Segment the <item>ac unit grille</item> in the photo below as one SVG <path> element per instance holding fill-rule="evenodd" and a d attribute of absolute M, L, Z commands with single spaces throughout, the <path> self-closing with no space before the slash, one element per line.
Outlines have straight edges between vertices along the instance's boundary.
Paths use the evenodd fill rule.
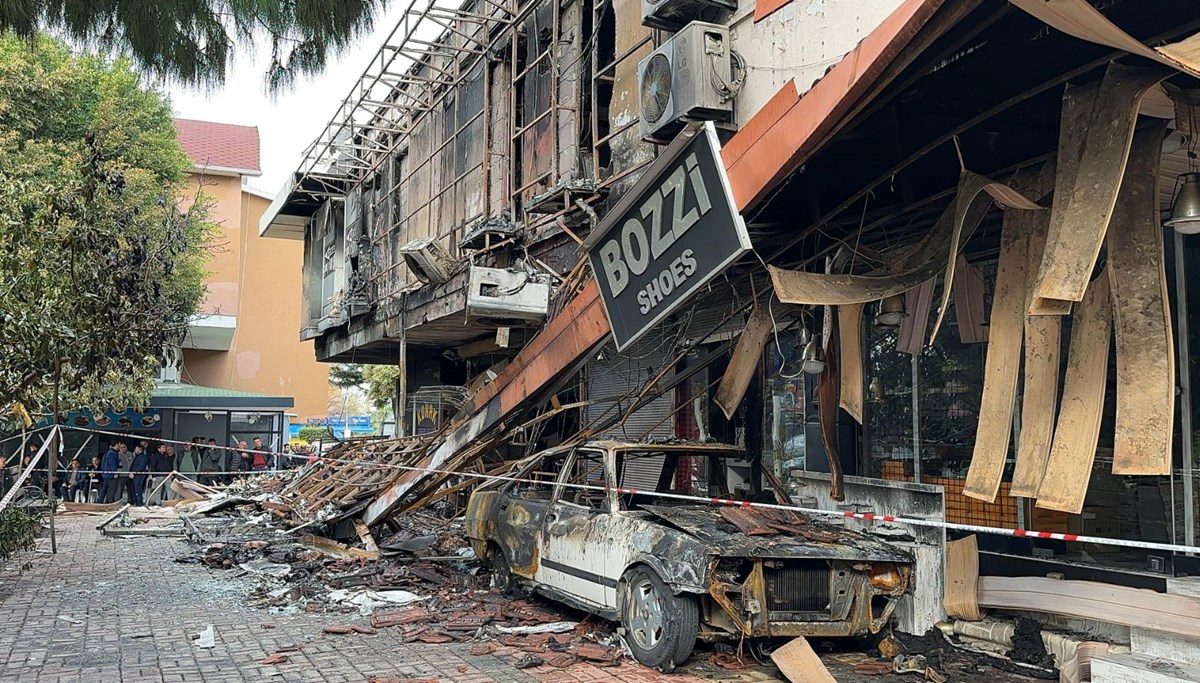
<path fill-rule="evenodd" d="M 642 119 L 649 123 L 656 123 L 661 119 L 668 108 L 671 95 L 672 83 L 671 65 L 667 57 L 662 54 L 656 54 L 648 62 L 644 71 L 641 86 Z"/>

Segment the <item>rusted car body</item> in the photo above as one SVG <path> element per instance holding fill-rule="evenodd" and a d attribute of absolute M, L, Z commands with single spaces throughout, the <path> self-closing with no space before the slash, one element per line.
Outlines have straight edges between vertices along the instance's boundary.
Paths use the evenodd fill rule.
<path fill-rule="evenodd" d="M 877 632 L 887 621 L 910 585 L 912 556 L 870 536 L 798 518 L 784 525 L 767 510 L 762 530 L 749 532 L 727 521 L 734 510 L 755 522 L 754 511 L 739 507 L 723 513 L 720 506 L 642 494 L 618 493 L 618 488 L 660 493 L 673 491 L 681 464 L 708 466 L 744 456 L 737 447 L 718 445 L 650 445 L 599 441 L 569 448 L 550 449 L 526 461 L 515 475 L 519 482 L 497 482 L 476 490 L 469 503 L 465 526 L 477 554 L 491 561 L 504 582 L 513 579 L 555 599 L 637 628 L 655 614 L 655 604 L 646 609 L 631 605 L 629 578 L 635 569 L 642 578 L 652 572 L 670 590 L 672 600 L 694 601 L 699 624 L 685 648 L 689 654 L 696 637 L 707 639 L 803 635 L 848 636 Z M 680 642 L 671 666 L 687 657 Z M 645 579 L 646 592 L 656 583 Z"/>

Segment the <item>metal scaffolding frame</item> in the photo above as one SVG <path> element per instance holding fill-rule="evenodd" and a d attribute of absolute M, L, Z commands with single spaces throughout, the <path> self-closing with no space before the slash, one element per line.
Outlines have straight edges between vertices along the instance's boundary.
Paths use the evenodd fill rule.
<path fill-rule="evenodd" d="M 464 74 L 459 66 L 466 59 L 486 55 L 492 50 L 498 28 L 510 25 L 525 8 L 519 8 L 516 0 L 410 0 L 408 7 L 321 132 L 305 150 L 297 172 L 299 187 L 307 179 L 322 176 L 360 181 L 371 173 L 401 145 L 412 123 L 424 113 L 434 108 L 461 80 Z"/>

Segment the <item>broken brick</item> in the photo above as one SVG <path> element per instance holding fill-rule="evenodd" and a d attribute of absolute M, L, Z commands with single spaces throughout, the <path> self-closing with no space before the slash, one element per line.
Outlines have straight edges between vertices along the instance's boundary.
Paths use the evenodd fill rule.
<path fill-rule="evenodd" d="M 586 643 L 578 646 L 572 650 L 573 654 L 581 658 L 598 662 L 615 662 L 623 657 L 623 651 L 619 648 L 590 643 Z"/>
<path fill-rule="evenodd" d="M 332 625 L 324 628 L 322 632 L 329 634 L 349 634 L 355 632 L 355 628 L 350 625 Z"/>
<path fill-rule="evenodd" d="M 261 664 L 272 665 L 286 663 L 288 659 L 287 655 L 276 653 L 278 654 L 273 654 L 262 660 Z"/>
<path fill-rule="evenodd" d="M 567 653 L 554 653 L 545 657 L 545 663 L 550 666 L 558 668 L 565 668 L 575 664 L 578 660 L 574 655 Z"/>
<path fill-rule="evenodd" d="M 496 645 L 493 643 L 487 642 L 489 643 L 479 643 L 473 646 L 468 650 L 468 654 L 472 656 L 480 656 L 493 653 L 496 649 Z"/>
<path fill-rule="evenodd" d="M 422 608 L 411 608 L 409 609 L 392 612 L 380 613 L 373 614 L 371 618 L 371 625 L 376 628 L 387 627 L 399 625 L 405 625 L 429 621 L 433 620 L 434 616 L 428 609 Z"/>

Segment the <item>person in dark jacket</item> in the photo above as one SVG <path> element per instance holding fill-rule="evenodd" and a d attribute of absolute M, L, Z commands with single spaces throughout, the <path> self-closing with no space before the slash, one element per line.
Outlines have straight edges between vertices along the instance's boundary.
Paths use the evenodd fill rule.
<path fill-rule="evenodd" d="M 83 502 L 101 502 L 100 492 L 102 485 L 102 457 L 94 454 L 88 467 L 85 471 L 87 479 L 87 494 Z"/>
<path fill-rule="evenodd" d="M 147 478 L 147 490 L 152 491 L 146 504 L 151 505 L 159 505 L 167 497 L 168 485 L 163 482 L 174 468 L 173 458 L 169 455 L 167 443 L 159 443 L 154 451 L 150 456 L 150 469 L 152 474 Z"/>
<path fill-rule="evenodd" d="M 79 503 L 84 503 L 88 502 L 87 498 L 88 482 L 87 472 L 81 466 L 79 460 L 72 459 L 65 474 L 65 493 L 64 500 Z"/>
<path fill-rule="evenodd" d="M 118 489 L 117 476 L 120 464 L 119 444 L 114 442 L 109 447 L 102 459 L 101 468 L 102 483 L 98 502 L 105 503 L 115 502 Z"/>
<path fill-rule="evenodd" d="M 149 457 L 140 444 L 135 447 L 130 466 L 127 502 L 134 506 L 144 506 L 144 489 L 149 468 Z"/>

